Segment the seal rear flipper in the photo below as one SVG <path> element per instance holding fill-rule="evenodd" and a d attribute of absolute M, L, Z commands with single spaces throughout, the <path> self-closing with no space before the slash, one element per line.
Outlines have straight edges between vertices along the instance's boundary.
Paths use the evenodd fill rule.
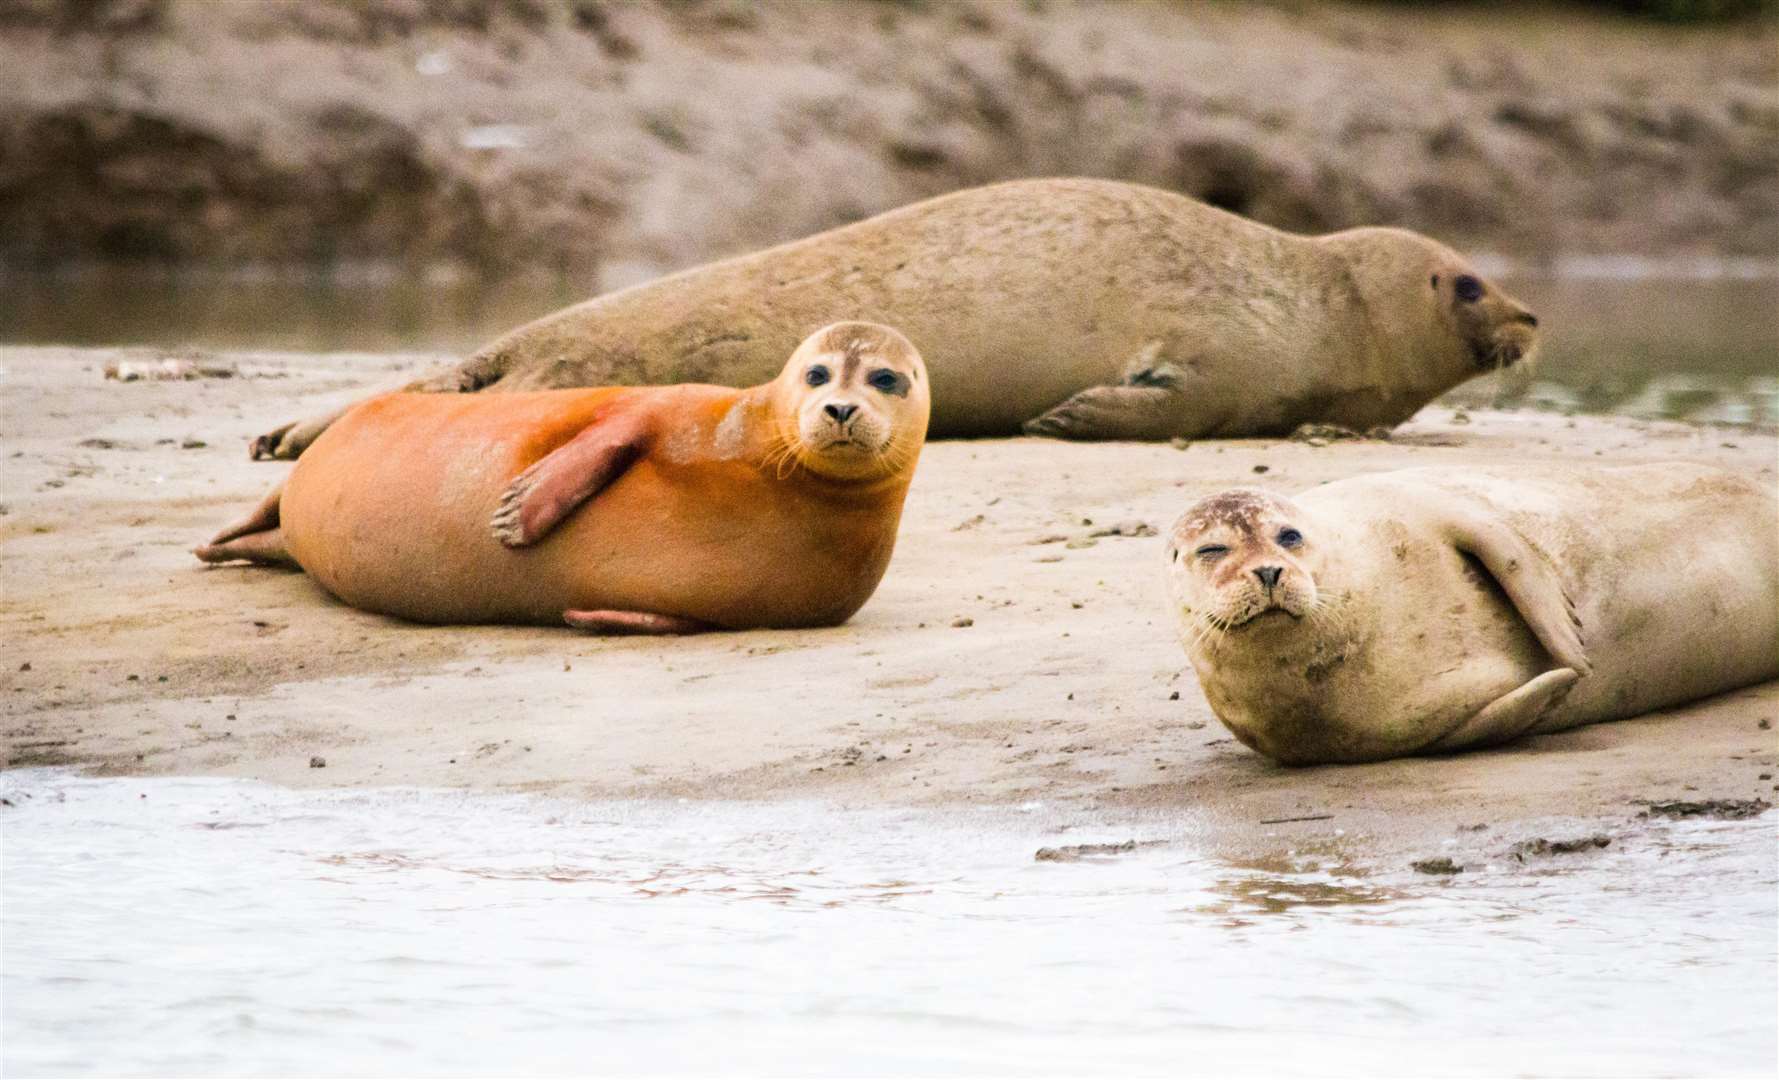
<path fill-rule="evenodd" d="M 251 460 L 294 460 L 330 426 L 359 402 L 355 402 L 324 414 L 284 425 L 254 439 L 248 445 Z"/>
<path fill-rule="evenodd" d="M 563 613 L 564 620 L 569 626 L 593 633 L 613 635 L 672 635 L 697 633 L 718 629 L 714 625 L 689 618 L 654 613 L 611 610 L 568 610 Z"/>
<path fill-rule="evenodd" d="M 1582 676 L 1575 669 L 1566 667 L 1542 673 L 1481 709 L 1478 713 L 1428 746 L 1426 750 L 1455 750 L 1467 747 L 1506 742 L 1531 730 L 1549 708 L 1561 700 Z"/>
<path fill-rule="evenodd" d="M 194 549 L 193 554 L 203 562 L 214 564 L 235 561 L 244 561 L 264 565 L 299 565 L 286 549 L 280 526 L 252 533 L 223 542 L 213 542 Z"/>
<path fill-rule="evenodd" d="M 507 547 L 518 548 L 536 543 L 583 504 L 621 476 L 645 451 L 648 432 L 647 421 L 631 413 L 601 418 L 520 473 L 503 494 L 489 525 L 496 538 Z"/>
<path fill-rule="evenodd" d="M 1458 549 L 1478 558 L 1507 594 L 1517 610 L 1545 650 L 1559 664 L 1586 676 L 1591 670 L 1581 632 L 1581 623 L 1573 602 L 1551 561 L 1510 527 L 1496 520 L 1466 513 L 1453 521 L 1453 540 Z"/>
<path fill-rule="evenodd" d="M 295 460 L 329 427 L 365 399 L 360 399 L 327 413 L 283 425 L 250 441 L 249 452 L 253 460 Z M 400 392 L 427 393 L 460 393 L 476 392 L 498 380 L 504 372 L 504 356 L 480 354 L 460 364 L 437 370 L 396 388 Z"/>
<path fill-rule="evenodd" d="M 283 483 L 280 482 L 244 517 L 218 532 L 201 550 L 214 547 L 246 535 L 276 529 L 282 520 L 280 511 Z"/>
<path fill-rule="evenodd" d="M 1198 433 L 1187 429 L 1193 426 L 1186 414 L 1187 399 L 1176 386 L 1134 385 L 1091 387 L 1077 393 L 1061 404 L 1022 424 L 1024 434 L 1083 440 L 1156 440 Z"/>

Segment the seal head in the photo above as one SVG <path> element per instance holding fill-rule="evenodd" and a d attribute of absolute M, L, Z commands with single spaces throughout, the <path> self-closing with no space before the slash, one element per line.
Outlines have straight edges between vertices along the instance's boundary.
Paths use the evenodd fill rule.
<path fill-rule="evenodd" d="M 1168 541 L 1169 578 L 1178 613 L 1195 640 L 1270 626 L 1293 625 L 1314 612 L 1321 602 L 1315 578 L 1323 553 L 1307 515 L 1288 499 L 1259 489 L 1237 488 L 1214 494 L 1193 505 L 1173 526 Z"/>
<path fill-rule="evenodd" d="M 882 324 L 852 321 L 832 324 L 807 337 L 790 358 L 771 389 L 778 425 L 776 450 L 767 457 L 769 467 L 797 466 L 831 480 L 866 481 L 900 474 L 910 465 L 924 443 L 930 412 L 929 378 L 919 353 L 904 335 Z"/>
<path fill-rule="evenodd" d="M 1408 370 L 1397 373 L 1404 379 L 1432 376 L 1428 384 L 1450 386 L 1469 377 L 1534 359 L 1538 343 L 1538 319 L 1526 306 L 1480 274 L 1467 260 L 1446 245 L 1409 230 L 1368 226 L 1336 233 L 1316 240 L 1344 257 L 1373 329 L 1402 364 L 1431 367 L 1431 371 Z"/>

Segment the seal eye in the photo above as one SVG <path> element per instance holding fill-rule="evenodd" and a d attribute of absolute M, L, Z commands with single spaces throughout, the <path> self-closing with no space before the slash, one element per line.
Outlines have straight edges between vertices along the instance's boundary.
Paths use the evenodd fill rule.
<path fill-rule="evenodd" d="M 901 375 L 889 369 L 881 368 L 872 372 L 867 379 L 868 384 L 880 392 L 900 396 L 905 396 L 908 388 L 907 383 Z"/>
<path fill-rule="evenodd" d="M 1454 291 L 1457 298 L 1465 303 L 1474 302 L 1481 298 L 1483 291 L 1482 283 L 1475 277 L 1470 275 L 1460 275 L 1454 279 Z"/>
<path fill-rule="evenodd" d="M 1430 287 L 1437 290 L 1440 280 L 1440 275 L 1435 274 L 1430 277 Z"/>
<path fill-rule="evenodd" d="M 1301 533 L 1293 528 L 1285 528 L 1278 533 L 1277 540 L 1278 544 L 1286 549 L 1295 548 L 1301 545 L 1303 538 Z"/>
<path fill-rule="evenodd" d="M 1228 553 L 1228 547 L 1223 545 L 1207 544 L 1198 548 L 1195 553 L 1198 557 L 1207 561 L 1213 561 Z"/>
<path fill-rule="evenodd" d="M 822 365 L 814 365 L 806 372 L 805 379 L 807 385 L 814 387 L 823 385 L 830 381 L 831 375 L 829 369 Z"/>

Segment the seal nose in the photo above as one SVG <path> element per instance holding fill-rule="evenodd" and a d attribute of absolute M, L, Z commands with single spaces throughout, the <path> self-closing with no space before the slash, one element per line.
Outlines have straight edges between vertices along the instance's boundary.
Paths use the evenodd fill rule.
<path fill-rule="evenodd" d="M 838 423 L 844 424 L 852 416 L 856 413 L 858 406 L 854 404 L 829 403 L 824 408 L 824 413 Z"/>
<path fill-rule="evenodd" d="M 1269 591 L 1275 587 L 1282 573 L 1282 568 L 1275 566 L 1264 566 L 1253 570 L 1255 575 Z"/>

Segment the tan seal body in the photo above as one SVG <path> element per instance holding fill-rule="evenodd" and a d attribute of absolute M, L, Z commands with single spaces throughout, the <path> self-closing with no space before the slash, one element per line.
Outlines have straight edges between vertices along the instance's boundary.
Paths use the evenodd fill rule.
<path fill-rule="evenodd" d="M 1239 488 L 1198 502 L 1173 528 L 1168 545 L 1170 587 L 1189 656 L 1213 711 L 1243 743 L 1287 764 L 1363 761 L 1474 746 L 1627 717 L 1779 677 L 1779 497 L 1759 483 L 1713 467 L 1669 463 L 1625 468 L 1417 469 L 1371 475 L 1322 485 L 1292 498 Z"/>
<path fill-rule="evenodd" d="M 1018 180 L 934 198 L 796 242 L 701 267 L 578 304 L 513 331 L 456 367 L 411 385 L 410 390 L 460 391 L 701 382 L 745 387 L 769 379 L 801 335 L 841 314 L 895 325 L 921 348 L 933 376 L 934 437 L 1004 436 L 1027 432 L 1078 438 L 1156 438 L 1282 434 L 1312 420 L 1360 429 L 1399 423 L 1454 384 L 1531 354 L 1536 320 L 1445 246 L 1406 230 L 1367 227 L 1315 238 L 1291 235 L 1166 191 L 1109 180 Z M 295 457 L 332 418 L 320 417 L 256 439 L 254 456 Z"/>
<path fill-rule="evenodd" d="M 609 631 L 818 626 L 842 623 L 869 598 L 887 566 L 928 417 L 926 379 L 919 356 L 905 338 L 884 327 L 849 322 L 819 331 L 798 349 L 776 381 L 747 391 L 710 386 L 597 389 L 469 396 L 392 394 L 354 408 L 305 454 L 268 505 L 197 553 L 206 560 L 294 561 L 333 593 L 354 606 L 420 621 L 562 623 Z"/>

